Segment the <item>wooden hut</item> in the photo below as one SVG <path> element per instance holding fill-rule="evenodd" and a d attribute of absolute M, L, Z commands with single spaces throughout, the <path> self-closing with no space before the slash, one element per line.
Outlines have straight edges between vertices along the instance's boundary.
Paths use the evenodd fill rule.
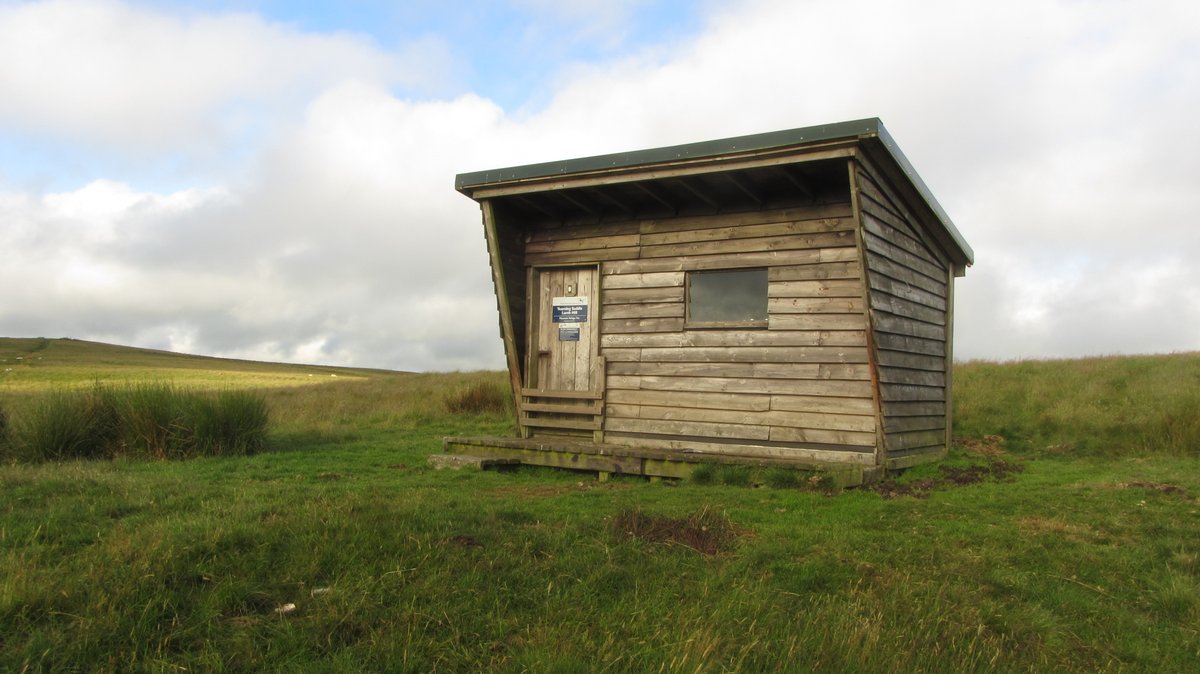
<path fill-rule="evenodd" d="M 877 118 L 676 146 L 462 174 L 455 188 L 480 203 L 510 380 L 518 414 L 519 438 L 446 438 L 446 452 L 612 472 L 683 476 L 700 460 L 848 469 L 852 482 L 944 456 L 951 426 L 953 285 L 973 260 L 973 252 Z"/>

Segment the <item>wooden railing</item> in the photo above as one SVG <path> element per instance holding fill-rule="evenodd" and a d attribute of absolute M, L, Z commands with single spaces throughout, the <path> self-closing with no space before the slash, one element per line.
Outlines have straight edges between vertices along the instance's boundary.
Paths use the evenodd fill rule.
<path fill-rule="evenodd" d="M 537 429 L 591 432 L 594 442 L 603 442 L 603 427 L 605 396 L 605 369 L 603 357 L 596 357 L 592 374 L 593 389 L 585 391 L 552 390 L 537 388 L 522 388 L 519 403 L 519 421 L 523 437 L 529 437 Z"/>

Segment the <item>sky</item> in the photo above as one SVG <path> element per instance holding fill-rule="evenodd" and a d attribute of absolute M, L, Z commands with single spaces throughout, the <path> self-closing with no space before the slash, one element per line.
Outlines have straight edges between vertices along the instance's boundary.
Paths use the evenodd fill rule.
<path fill-rule="evenodd" d="M 72 0 L 0 3 L 0 336 L 69 337 L 216 356 L 423 371 L 503 369 L 502 346 L 478 206 L 452 188 L 457 173 L 879 116 L 975 251 L 976 263 L 956 285 L 955 355 L 962 359 L 1050 358 L 1200 350 L 1200 78 L 1200 5 L 1191 0 L 923 0 L 533 0 L 366 2 Z"/>

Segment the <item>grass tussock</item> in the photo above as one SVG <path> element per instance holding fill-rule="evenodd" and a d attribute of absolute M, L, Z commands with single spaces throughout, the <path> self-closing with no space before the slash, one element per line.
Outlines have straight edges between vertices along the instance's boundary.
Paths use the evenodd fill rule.
<path fill-rule="evenodd" d="M 510 394 L 504 387 L 490 381 L 479 380 L 471 382 L 464 387 L 448 394 L 444 399 L 446 410 L 452 414 L 503 414 L 508 410 Z"/>
<path fill-rule="evenodd" d="M 671 545 L 681 545 L 706 555 L 713 555 L 727 551 L 732 548 L 739 535 L 738 528 L 724 515 L 704 508 L 682 517 L 649 514 L 638 510 L 624 510 L 612 518 L 610 528 L 614 534 L 651 543 Z"/>
<path fill-rule="evenodd" d="M 111 459 L 121 457 L 162 459 L 207 456 L 252 454 L 262 449 L 266 441 L 268 414 L 265 398 L 250 391 L 192 391 L 165 384 L 142 383 L 118 387 L 100 384 L 81 390 L 56 389 L 43 396 L 25 408 L 12 422 L 5 451 L 14 459 L 24 461 L 84 459 Z"/>

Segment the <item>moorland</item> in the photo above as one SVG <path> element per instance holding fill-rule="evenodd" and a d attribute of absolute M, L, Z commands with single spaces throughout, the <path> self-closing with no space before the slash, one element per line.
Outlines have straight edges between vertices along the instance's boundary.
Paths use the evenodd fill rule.
<path fill-rule="evenodd" d="M 263 444 L 250 453 L 171 460 L 124 456 L 111 459 L 20 460 L 0 444 L 0 671 L 260 671 L 849 672 L 1194 671 L 1200 653 L 1200 353 L 955 365 L 955 445 L 944 463 L 914 468 L 873 488 L 837 490 L 816 474 L 731 468 L 705 471 L 691 480 L 659 482 L 535 468 L 499 472 L 435 471 L 425 461 L 446 435 L 511 434 L 513 426 L 501 372 L 413 373 L 222 360 L 68 340 L 0 339 L 0 411 L 11 432 L 45 397 L 97 387 L 160 384 L 204 391 L 248 391 L 262 399 L 270 415 Z"/>

